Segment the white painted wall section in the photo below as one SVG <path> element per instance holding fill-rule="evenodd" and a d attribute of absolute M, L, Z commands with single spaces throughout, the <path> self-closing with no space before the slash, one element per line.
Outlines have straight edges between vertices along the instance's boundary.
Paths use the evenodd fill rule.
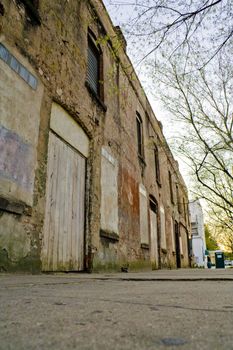
<path fill-rule="evenodd" d="M 197 265 L 200 266 L 200 267 L 205 265 L 205 249 L 204 251 L 205 246 L 202 238 L 200 237 L 193 237 L 192 240 L 192 245 L 194 257 L 194 260 Z"/>
<path fill-rule="evenodd" d="M 77 122 L 59 105 L 53 102 L 51 114 L 50 127 L 55 133 L 61 137 L 73 147 L 80 152 L 83 156 L 87 158 L 89 154 L 89 138 Z"/>
<path fill-rule="evenodd" d="M 201 204 L 199 200 L 195 200 L 195 201 L 189 203 L 189 207 L 191 216 L 192 231 L 192 249 L 195 263 L 200 267 L 206 266 L 205 261 L 205 255 L 206 245 L 204 229 L 204 217 Z"/>

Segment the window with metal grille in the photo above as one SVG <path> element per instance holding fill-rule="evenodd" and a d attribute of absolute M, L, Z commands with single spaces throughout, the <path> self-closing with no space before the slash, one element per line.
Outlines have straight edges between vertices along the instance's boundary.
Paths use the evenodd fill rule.
<path fill-rule="evenodd" d="M 136 119 L 137 136 L 138 155 L 139 155 L 142 159 L 144 155 L 143 148 L 143 131 L 142 120 L 139 114 L 137 112 Z"/>
<path fill-rule="evenodd" d="M 95 45 L 94 41 L 91 36 L 90 34 L 88 37 L 88 52 L 87 73 L 87 82 L 95 94 L 100 97 L 100 68 L 101 54 L 99 48 Z"/>

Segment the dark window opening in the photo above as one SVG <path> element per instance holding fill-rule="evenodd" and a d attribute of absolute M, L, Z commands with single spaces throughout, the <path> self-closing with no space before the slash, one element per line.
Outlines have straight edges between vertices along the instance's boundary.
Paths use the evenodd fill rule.
<path fill-rule="evenodd" d="M 170 170 L 169 173 L 169 181 L 170 195 L 171 203 L 174 204 L 173 188 L 172 185 L 172 176 Z"/>
<path fill-rule="evenodd" d="M 187 217 L 186 212 L 186 207 L 185 200 L 183 197 L 183 210 L 185 222 L 186 222 Z"/>
<path fill-rule="evenodd" d="M 0 1 L 0 15 L 3 16 L 4 16 L 5 11 L 4 8 L 4 7 Z"/>
<path fill-rule="evenodd" d="M 18 2 L 23 4 L 25 8 L 27 15 L 30 19 L 33 25 L 34 24 L 40 25 L 41 23 L 41 19 L 38 10 L 39 4 L 39 0 L 18 0 Z"/>
<path fill-rule="evenodd" d="M 176 185 L 176 194 L 177 200 L 178 212 L 181 213 L 182 211 L 181 203 L 180 198 L 178 185 Z"/>
<path fill-rule="evenodd" d="M 97 97 L 102 101 L 104 100 L 103 81 L 103 69 L 102 54 L 100 49 L 98 45 L 96 45 L 96 41 L 95 37 L 91 34 L 89 32 L 88 39 L 88 47 L 87 68 L 87 81 L 88 86 L 94 94 Z"/>
<path fill-rule="evenodd" d="M 154 152 L 155 166 L 155 170 L 156 180 L 159 185 L 161 185 L 160 178 L 160 167 L 159 156 L 158 149 L 159 148 L 155 147 Z"/>
<path fill-rule="evenodd" d="M 144 155 L 143 148 L 143 133 L 142 120 L 139 114 L 137 112 L 136 119 L 137 136 L 138 155 L 139 155 L 142 159 Z"/>
<path fill-rule="evenodd" d="M 149 196 L 150 202 L 150 209 L 155 213 L 159 212 L 158 211 L 157 206 L 157 202 L 153 196 L 151 195 Z"/>
<path fill-rule="evenodd" d="M 180 237 L 179 239 L 180 235 L 180 232 L 179 225 L 177 221 L 175 221 L 175 239 L 176 255 L 176 262 L 177 268 L 181 268 L 181 256 Z"/>

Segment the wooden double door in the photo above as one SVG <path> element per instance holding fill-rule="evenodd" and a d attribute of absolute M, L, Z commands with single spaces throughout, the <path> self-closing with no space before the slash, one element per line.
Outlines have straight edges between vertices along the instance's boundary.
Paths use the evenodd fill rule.
<path fill-rule="evenodd" d="M 61 138 L 50 130 L 49 136 L 48 159 L 46 196 L 46 204 L 44 230 L 42 256 L 42 267 L 43 271 L 79 271 L 84 269 L 84 233 L 85 211 L 85 186 L 86 158 Z"/>

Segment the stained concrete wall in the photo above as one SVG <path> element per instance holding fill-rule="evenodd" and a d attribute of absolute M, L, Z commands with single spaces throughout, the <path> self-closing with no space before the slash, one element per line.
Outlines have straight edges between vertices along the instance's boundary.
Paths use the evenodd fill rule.
<path fill-rule="evenodd" d="M 31 95 L 36 93 L 29 89 L 25 96 L 25 101 L 32 101 L 37 108 L 38 113 L 34 115 L 37 125 L 38 143 L 34 137 L 33 150 L 36 161 L 34 171 L 35 176 L 34 185 L 30 190 L 30 205 L 17 214 L 12 214 L 3 209 L 2 214 L 7 226 L 0 234 L 0 250 L 3 256 L 0 266 L 4 269 L 17 268 L 26 258 L 28 270 L 33 266 L 40 270 L 40 256 L 43 234 L 46 182 L 48 136 L 51 123 L 50 119 L 52 105 L 54 101 L 68 112 L 73 119 L 85 132 L 90 139 L 87 163 L 86 186 L 85 261 L 85 268 L 91 270 L 110 269 L 151 267 L 150 254 L 150 226 L 148 222 L 145 241 L 149 243 L 142 245 L 142 237 L 146 231 L 146 210 L 148 214 L 150 195 L 154 198 L 158 207 L 158 254 L 160 267 L 175 266 L 175 257 L 172 245 L 170 224 L 171 220 L 181 223 L 189 230 L 187 219 L 178 207 L 177 201 L 170 202 L 168 171 L 172 172 L 173 188 L 177 182 L 187 203 L 187 191 L 176 163 L 168 147 L 162 131 L 162 126 L 155 117 L 144 92 L 113 26 L 101 1 L 70 0 L 69 2 L 40 0 L 38 11 L 41 21 L 41 25 L 30 20 L 30 14 L 20 2 L 0 0 L 4 8 L 4 16 L 0 17 L 0 38 L 12 53 L 23 58 L 23 62 L 36 77 L 43 88 L 43 96 L 34 101 Z M 88 33 L 88 27 L 95 34 L 101 47 L 103 64 L 103 94 L 101 102 L 86 86 Z M 136 113 L 140 114 L 142 120 L 144 144 L 144 159 L 138 157 L 137 148 Z M 144 186 L 148 197 L 143 203 L 144 217 L 144 230 L 140 224 L 140 183 Z M 31 135 L 30 123 L 21 124 L 27 112 L 27 102 L 21 106 L 20 123 L 20 130 Z M 155 180 L 154 145 L 158 147 L 160 163 L 160 184 Z M 165 223 L 164 227 L 166 245 L 161 246 L 161 225 L 160 206 L 164 206 Z M 113 169 L 102 154 L 104 148 L 117 165 Z M 21 240 L 23 249 L 18 249 L 14 237 L 15 233 Z M 111 208 L 104 208 L 105 203 L 112 203 Z M 188 253 L 186 248 L 183 253 L 187 262 Z M 14 127 L 8 126 L 9 131 L 14 133 Z M 108 171 L 112 175 L 108 184 Z M 8 245 L 4 242 L 7 236 Z M 14 76 L 15 83 L 19 79 Z"/>

